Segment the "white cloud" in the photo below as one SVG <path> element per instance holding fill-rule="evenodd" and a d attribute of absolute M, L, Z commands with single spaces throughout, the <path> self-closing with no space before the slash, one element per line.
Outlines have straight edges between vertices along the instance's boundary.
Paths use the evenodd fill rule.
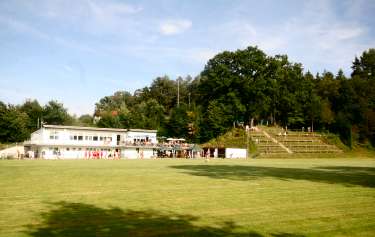
<path fill-rule="evenodd" d="M 9 17 L 5 17 L 0 15 L 0 24 L 6 25 L 8 27 L 14 30 L 19 33 L 27 34 L 41 39 L 46 40 L 50 39 L 50 36 L 47 34 L 37 29 L 26 23 L 16 19 Z"/>
<path fill-rule="evenodd" d="M 109 2 L 105 1 L 103 5 L 103 2 L 102 2 L 91 0 L 87 0 L 88 7 L 89 11 L 88 13 L 92 16 L 93 20 L 97 22 L 113 24 L 115 20 L 121 20 L 120 18 L 125 15 L 130 14 L 134 14 L 139 12 L 143 9 L 139 6 L 135 6 L 123 3 L 119 3 Z"/>
<path fill-rule="evenodd" d="M 73 72 L 74 71 L 72 67 L 68 65 L 63 65 L 63 69 L 68 72 Z"/>
<path fill-rule="evenodd" d="M 77 42 L 60 37 L 49 34 L 42 30 L 40 30 L 28 23 L 11 17 L 5 17 L 0 15 L 0 25 L 4 25 L 9 28 L 16 32 L 48 42 L 50 42 L 72 49 L 90 53 L 94 53 L 97 51 L 92 48 L 86 44 L 82 44 Z"/>
<path fill-rule="evenodd" d="M 124 3 L 110 3 L 106 1 L 105 2 L 106 3 L 105 5 L 101 4 L 100 6 L 101 8 L 101 12 L 106 12 L 105 14 L 113 15 L 130 14 L 134 14 L 138 13 L 143 10 L 143 8 L 139 6 L 132 5 Z"/>
<path fill-rule="evenodd" d="M 133 5 L 121 2 L 105 1 L 94 0 L 72 1 L 67 0 L 61 1 L 55 1 L 45 0 L 42 4 L 38 4 L 30 5 L 29 8 L 39 15 L 54 18 L 54 17 L 59 18 L 85 18 L 89 17 L 91 21 L 92 20 L 104 18 L 111 18 L 122 15 L 129 15 L 139 13 L 144 9 L 142 7 L 137 5 Z"/>
<path fill-rule="evenodd" d="M 118 34 L 122 32 L 126 32 L 132 29 L 136 28 L 136 22 L 131 18 L 140 12 L 144 9 L 140 5 L 134 4 L 130 4 L 119 1 L 82 0 L 40 0 L 36 3 L 32 4 L 33 1 L 21 3 L 23 4 L 19 7 L 26 8 L 28 12 L 35 16 L 39 16 L 60 26 L 77 30 L 88 33 L 96 34 L 109 33 Z"/>
<path fill-rule="evenodd" d="M 346 40 L 356 38 L 362 35 L 365 31 L 364 29 L 360 27 L 353 26 L 351 27 L 338 27 L 338 28 L 333 30 L 332 33 L 335 35 L 337 35 L 337 39 L 340 40 Z"/>
<path fill-rule="evenodd" d="M 173 35 L 182 33 L 192 27 L 192 23 L 190 20 L 182 19 L 176 19 L 174 20 L 169 20 L 165 21 L 160 24 L 160 33 L 166 35 Z"/>
<path fill-rule="evenodd" d="M 185 64 L 196 65 L 203 65 L 210 59 L 216 55 L 219 51 L 211 48 L 195 47 L 191 47 L 187 48 L 183 47 L 175 47 L 153 46 L 141 46 L 137 47 L 133 47 L 118 49 L 115 51 L 122 51 L 122 53 L 132 54 L 135 57 L 140 58 L 150 63 L 157 63 L 170 64 L 171 61 L 176 62 L 181 62 Z"/>
<path fill-rule="evenodd" d="M 223 50 L 235 50 L 239 48 L 241 49 L 245 48 L 249 46 L 258 46 L 260 49 L 272 54 L 275 53 L 279 53 L 279 49 L 285 48 L 287 44 L 287 40 L 285 36 L 280 34 L 280 30 L 275 32 L 271 29 L 264 27 L 243 19 L 244 20 L 235 20 L 219 25 L 208 30 L 207 33 L 212 38 L 217 39 L 211 43 L 218 49 Z"/>
<path fill-rule="evenodd" d="M 305 2 L 300 14 L 295 15 L 291 18 L 285 18 L 285 21 L 274 22 L 270 25 L 254 21 L 253 23 L 247 19 L 235 19 L 231 22 L 226 22 L 213 28 L 208 30 L 211 39 L 218 39 L 213 42 L 216 48 L 223 50 L 233 50 L 237 47 L 243 48 L 256 45 L 270 55 L 281 54 L 287 54 L 293 62 L 301 62 L 307 70 L 317 71 L 330 70 L 334 72 L 341 68 L 348 72 L 350 71 L 351 62 L 356 54 L 359 54 L 371 45 L 365 39 L 369 32 L 368 28 L 355 18 L 350 17 L 348 18 L 344 17 L 337 12 L 336 5 L 335 7 L 332 2 L 324 1 L 313 1 Z"/>

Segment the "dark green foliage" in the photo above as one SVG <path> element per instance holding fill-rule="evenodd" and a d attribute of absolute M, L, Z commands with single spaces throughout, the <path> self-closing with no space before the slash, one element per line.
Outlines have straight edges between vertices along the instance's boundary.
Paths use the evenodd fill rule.
<path fill-rule="evenodd" d="M 114 115 L 116 114 L 106 113 L 102 113 L 101 115 L 101 119 L 98 121 L 97 126 L 100 127 L 118 128 L 122 128 L 123 127 L 120 121 L 120 116 Z"/>
<path fill-rule="evenodd" d="M 59 125 L 70 125 L 74 122 L 72 118 L 68 113 L 66 108 L 64 108 L 62 103 L 58 103 L 57 101 L 49 101 L 47 105 L 44 106 L 43 111 L 43 121 L 48 124 Z"/>
<path fill-rule="evenodd" d="M 81 115 L 77 120 L 76 124 L 79 126 L 86 126 L 91 127 L 89 126 L 94 126 L 93 121 L 94 117 L 88 114 L 83 114 L 85 115 Z"/>
<path fill-rule="evenodd" d="M 369 141 L 374 144 L 374 134 L 375 82 L 374 78 L 375 58 L 375 50 L 371 49 L 364 52 L 360 59 L 356 58 L 353 64 L 353 73 L 351 79 L 347 79 L 340 68 L 336 76 L 329 71 L 315 77 L 309 72 L 304 75 L 302 65 L 289 62 L 286 55 L 277 55 L 273 57 L 268 57 L 257 48 L 250 47 L 246 49 L 233 52 L 222 52 L 209 61 L 201 75 L 201 79 L 198 84 L 199 102 L 203 107 L 202 111 L 208 112 L 203 115 L 205 123 L 204 130 L 201 135 L 203 141 L 212 138 L 225 131 L 224 127 L 228 128 L 231 124 L 228 120 L 235 122 L 240 121 L 249 122 L 252 117 L 256 120 L 265 120 L 293 128 L 309 127 L 319 130 L 329 130 L 340 134 L 340 136 L 347 145 L 351 146 L 353 139 L 361 143 Z M 209 119 L 210 111 L 218 115 L 213 119 Z"/>
<path fill-rule="evenodd" d="M 256 123 L 262 121 L 298 129 L 309 127 L 314 130 L 324 130 L 338 134 L 345 144 L 351 147 L 352 142 L 375 145 L 375 49 L 370 49 L 354 59 L 351 78 L 347 78 L 341 69 L 335 74 L 326 71 L 314 77 L 310 72 L 304 74 L 302 64 L 290 62 L 286 55 L 268 56 L 255 46 L 233 52 L 227 51 L 220 53 L 208 61 L 203 71 L 194 79 L 189 76 L 172 80 L 166 76 L 156 78 L 149 87 L 136 90 L 133 94 L 122 90 L 101 99 L 96 104 L 94 116 L 101 118 L 95 125 L 101 127 L 157 129 L 160 136 L 183 137 L 198 143 L 203 143 L 224 133 L 235 124 L 249 124 L 252 119 Z M 14 107 L 1 104 L 0 108 L 2 132 L 1 141 L 13 141 L 21 139 L 25 133 L 20 132 L 18 137 L 9 138 L 8 124 L 21 131 L 26 127 L 26 134 L 37 129 L 39 118 L 48 124 L 74 124 L 82 126 L 93 126 L 93 117 L 86 115 L 77 119 L 70 117 L 62 104 L 52 101 L 42 108 L 36 100 L 25 102 L 21 107 Z"/>
<path fill-rule="evenodd" d="M 51 101 L 42 108 L 39 104 L 37 100 L 29 100 L 20 106 L 8 105 L 8 106 L 1 102 L 0 103 L 0 143 L 6 143 L 21 142 L 29 138 L 31 133 L 39 128 L 42 122 L 46 124 L 67 125 L 71 125 L 74 121 L 73 117 L 71 117 L 61 103 L 55 101 Z"/>
<path fill-rule="evenodd" d="M 375 48 L 372 48 L 368 50 L 363 52 L 359 59 L 355 57 L 352 68 L 353 69 L 352 76 L 353 77 L 357 76 L 362 79 L 364 79 L 375 80 Z"/>
<path fill-rule="evenodd" d="M 19 142 L 23 141 L 28 138 L 30 132 L 28 127 L 30 118 L 28 116 L 25 112 L 20 111 L 20 109 L 16 107 L 11 105 L 7 106 L 0 101 L 0 142 L 5 143 Z"/>
<path fill-rule="evenodd" d="M 43 109 L 42 107 L 37 100 L 27 100 L 24 104 L 20 106 L 20 111 L 25 112 L 28 116 L 29 118 L 28 123 L 27 127 L 28 125 L 29 132 L 33 132 L 39 128 L 41 119 L 42 119 L 43 115 Z"/>
<path fill-rule="evenodd" d="M 96 126 L 103 127 L 134 128 L 153 129 L 157 129 L 161 136 L 188 137 L 188 124 L 191 119 L 188 118 L 189 104 L 191 97 L 192 79 L 189 75 L 185 79 L 179 78 L 176 80 L 172 80 L 165 76 L 156 78 L 153 82 L 150 87 L 146 87 L 135 91 L 134 96 L 127 92 L 117 92 L 112 96 L 107 96 L 101 99 L 96 105 L 96 110 L 95 114 L 101 118 Z M 180 108 L 178 105 L 178 90 L 179 96 Z"/>
<path fill-rule="evenodd" d="M 178 107 L 176 107 L 171 110 L 170 117 L 166 125 L 167 130 L 166 134 L 162 134 L 171 137 L 188 137 L 188 125 L 189 121 L 188 120 L 188 116 L 187 111 L 188 113 L 187 107 L 184 103 Z"/>

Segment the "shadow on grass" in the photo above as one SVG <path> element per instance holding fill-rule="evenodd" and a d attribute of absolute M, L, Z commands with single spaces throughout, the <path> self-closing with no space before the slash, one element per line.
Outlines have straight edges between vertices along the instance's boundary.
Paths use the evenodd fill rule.
<path fill-rule="evenodd" d="M 223 236 L 244 237 L 261 237 L 262 235 L 256 232 L 241 232 L 235 231 L 240 227 L 231 222 L 224 223 L 218 227 L 200 226 L 194 224 L 199 218 L 190 215 L 164 214 L 154 211 L 136 211 L 130 210 L 124 211 L 118 208 L 103 209 L 93 205 L 78 203 L 59 202 L 53 203 L 54 207 L 51 211 L 41 214 L 41 224 L 32 225 L 28 225 L 26 233 L 30 236 L 39 237 L 92 237 L 96 236 L 101 237 L 110 237 L 129 236 L 136 237 L 141 236 L 145 237 L 154 236 L 165 236 L 169 237 L 178 236 L 198 236 L 219 237 Z"/>
<path fill-rule="evenodd" d="M 371 167 L 358 167 L 340 166 L 318 167 L 308 169 L 298 168 L 263 167 L 261 166 L 221 165 L 178 165 L 170 167 L 172 168 L 185 170 L 189 174 L 199 176 L 203 176 L 220 179 L 241 180 L 251 180 L 268 177 L 275 178 L 282 180 L 303 180 L 333 184 L 340 184 L 348 186 L 358 185 L 359 186 L 375 188 L 375 168 Z"/>
<path fill-rule="evenodd" d="M 275 233 L 271 234 L 271 236 L 276 237 L 304 237 L 304 235 L 295 234 L 287 233 Z"/>

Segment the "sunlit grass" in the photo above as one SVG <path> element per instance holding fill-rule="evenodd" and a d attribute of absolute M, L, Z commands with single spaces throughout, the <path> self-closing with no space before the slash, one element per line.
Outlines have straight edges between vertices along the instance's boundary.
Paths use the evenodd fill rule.
<path fill-rule="evenodd" d="M 209 162 L 202 160 L 112 160 L 6 161 L 0 161 L 0 236 L 375 236 L 375 159 L 319 159 L 263 159 L 241 160 L 213 160 Z"/>

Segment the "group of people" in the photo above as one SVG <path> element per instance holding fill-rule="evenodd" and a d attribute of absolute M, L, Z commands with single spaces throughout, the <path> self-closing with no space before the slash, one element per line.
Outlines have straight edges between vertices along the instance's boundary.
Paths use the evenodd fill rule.
<path fill-rule="evenodd" d="M 97 150 L 89 151 L 91 150 L 86 150 L 84 154 L 84 158 L 87 159 L 120 159 L 120 155 L 121 156 L 119 151 L 115 151 Z"/>
<path fill-rule="evenodd" d="M 151 146 L 155 145 L 155 144 L 148 140 L 140 139 L 134 139 L 134 141 L 123 141 L 122 144 L 130 146 Z"/>
<path fill-rule="evenodd" d="M 172 149 L 170 150 L 162 150 L 158 151 L 158 157 L 163 158 L 194 158 L 193 155 L 193 151 L 188 149 L 182 149 L 176 150 Z"/>

